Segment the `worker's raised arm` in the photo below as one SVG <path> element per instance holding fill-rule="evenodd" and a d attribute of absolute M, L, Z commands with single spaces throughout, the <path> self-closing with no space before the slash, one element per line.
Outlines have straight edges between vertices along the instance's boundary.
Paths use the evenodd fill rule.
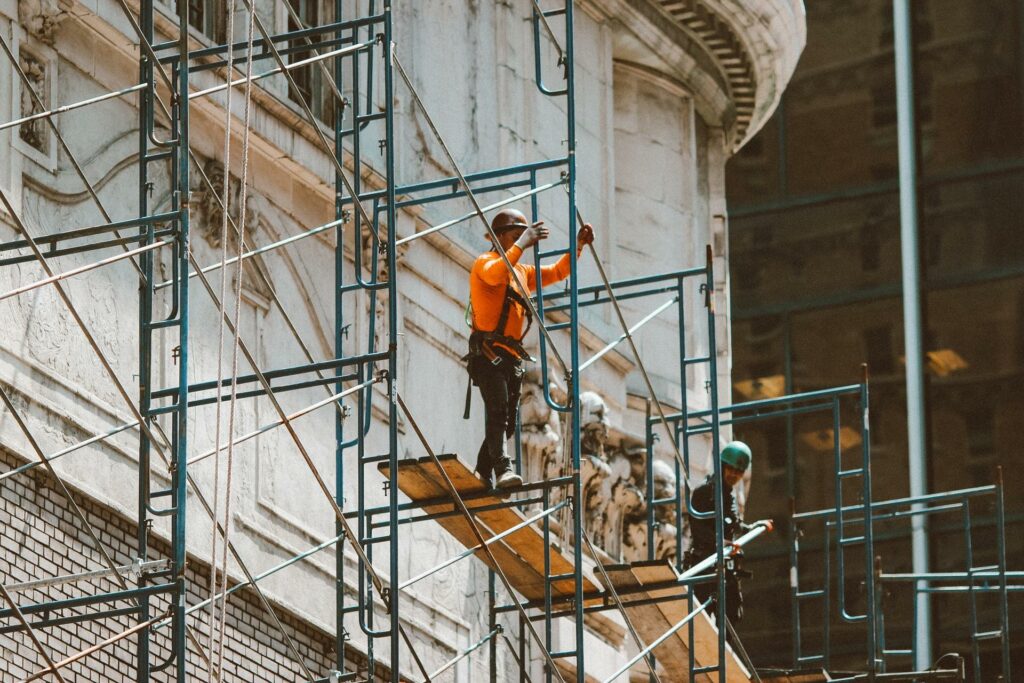
<path fill-rule="evenodd" d="M 543 227 L 543 220 L 524 229 L 515 243 L 508 248 L 505 255 L 512 266 L 516 265 L 525 250 L 548 236 L 549 232 L 547 228 Z M 500 255 L 496 254 L 490 259 L 481 268 L 481 277 L 488 285 L 498 285 L 507 281 L 508 269 Z"/>
<path fill-rule="evenodd" d="M 504 283 L 508 281 L 508 275 L 509 271 L 504 259 L 497 253 L 495 253 L 484 262 L 479 272 L 481 279 L 489 285 L 496 286 Z M 504 253 L 511 265 L 515 266 L 518 262 L 524 251 L 518 244 L 514 244 Z"/>
<path fill-rule="evenodd" d="M 571 274 L 571 262 L 569 254 L 567 253 L 561 256 L 556 263 L 541 267 L 541 278 L 542 286 L 547 286 L 565 279 Z M 586 224 L 578 231 L 577 238 L 577 259 L 582 253 L 583 249 L 594 241 L 594 233 L 593 228 L 590 224 Z"/>

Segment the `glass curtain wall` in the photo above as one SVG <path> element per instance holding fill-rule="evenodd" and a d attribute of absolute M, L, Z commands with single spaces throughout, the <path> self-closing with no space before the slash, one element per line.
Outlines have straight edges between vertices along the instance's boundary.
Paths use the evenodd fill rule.
<path fill-rule="evenodd" d="M 807 0 L 808 45 L 776 116 L 728 165 L 735 402 L 857 382 L 860 364 L 868 363 L 871 372 L 873 480 L 876 499 L 908 495 L 903 323 L 901 293 L 892 0 Z M 1022 87 L 1024 0 L 913 0 L 916 123 L 919 146 L 919 202 L 927 389 L 929 491 L 993 483 L 995 466 L 1002 465 L 1006 482 L 1010 566 L 1024 567 L 1024 458 L 1019 449 L 1024 420 L 1024 94 Z M 735 433 L 754 448 L 755 464 L 747 519 L 788 517 L 791 495 L 804 510 L 832 504 L 831 419 L 823 414 L 742 426 Z M 739 629 L 755 661 L 790 662 L 778 643 L 789 643 L 790 615 L 787 537 L 785 531 L 747 556 L 755 577 L 745 583 L 745 617 Z M 955 596 L 933 600 L 934 653 L 968 652 L 965 599 Z M 937 518 L 932 530 L 932 571 L 963 571 L 962 538 L 956 518 Z M 912 616 L 908 594 L 887 595 L 886 647 L 910 647 Z M 909 525 L 884 530 L 880 550 L 885 571 L 910 571 Z M 990 510 L 972 510 L 982 527 L 975 534 L 976 565 L 994 561 Z M 840 435 L 844 448 L 858 449 L 855 431 Z M 1011 597 L 1011 615 L 1024 607 L 1024 596 Z M 1018 645 L 1013 668 L 1024 671 L 1024 653 Z M 842 589 L 855 601 L 859 587 L 854 580 Z M 801 616 L 811 625 L 817 618 L 811 609 Z M 854 646 L 848 663 L 854 668 L 859 656 Z"/>

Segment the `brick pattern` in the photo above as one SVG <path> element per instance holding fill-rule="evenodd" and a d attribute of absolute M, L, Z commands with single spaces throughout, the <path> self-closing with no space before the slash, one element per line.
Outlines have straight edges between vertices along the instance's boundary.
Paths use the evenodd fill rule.
<path fill-rule="evenodd" d="M 104 568 L 102 558 L 56 484 L 41 467 L 0 482 L 0 579 L 5 585 Z M 306 680 L 290 655 L 277 628 L 252 591 L 242 590 L 229 597 L 224 643 L 225 681 L 264 683 Z M 128 629 L 135 622 L 128 615 L 36 629 L 42 644 L 55 662 Z M 132 635 L 62 670 L 66 681 L 133 683 L 136 679 L 136 641 Z M 136 553 L 136 523 L 76 492 L 76 499 L 115 564 L 130 564 Z M 325 677 L 332 667 L 334 636 L 279 608 L 279 617 L 313 675 Z M 44 668 L 45 663 L 25 632 L 0 634 L 0 683 L 20 680 Z M 90 595 L 120 588 L 113 578 L 100 579 L 26 591 L 15 595 L 19 605 Z M 209 580 L 209 566 L 190 558 L 187 573 L 190 605 L 203 600 Z M 188 650 L 189 680 L 210 680 L 204 660 L 190 643 Z M 164 627 L 152 637 L 151 664 L 167 658 L 170 629 Z M 188 620 L 205 648 L 207 644 L 208 612 L 202 611 Z M 350 650 L 346 671 L 361 671 L 360 679 L 365 679 L 366 657 Z M 168 557 L 169 547 L 161 541 L 150 541 L 149 560 Z M 22 464 L 0 448 L 0 472 Z M 168 603 L 165 597 L 151 600 L 152 615 L 157 616 Z M 165 671 L 152 674 L 153 683 L 173 680 L 171 674 Z M 96 607 L 62 611 L 59 615 L 84 614 Z M 388 672 L 377 666 L 375 680 L 386 680 Z M 18 624 L 14 618 L 0 622 L 0 628 Z M 113 605 L 125 608 L 127 601 Z"/>

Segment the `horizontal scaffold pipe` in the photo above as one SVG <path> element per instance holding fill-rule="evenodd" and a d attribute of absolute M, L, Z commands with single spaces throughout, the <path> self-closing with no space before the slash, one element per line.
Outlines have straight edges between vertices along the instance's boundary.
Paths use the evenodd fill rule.
<path fill-rule="evenodd" d="M 956 581 L 994 579 L 1000 578 L 1005 575 L 1007 580 L 1024 580 L 1024 571 L 1008 571 L 1001 573 L 995 569 L 977 572 L 939 572 L 917 573 L 879 573 L 879 579 L 885 581 L 896 581 L 907 582 L 923 580 L 930 581 Z"/>
<path fill-rule="evenodd" d="M 280 426 L 289 421 L 299 418 L 320 408 L 331 404 L 347 396 L 357 392 L 383 380 L 382 374 L 360 384 L 337 393 L 291 414 L 284 419 L 275 420 L 251 432 L 230 441 L 230 445 L 238 445 Z M 211 449 L 189 460 L 187 464 L 191 466 L 212 456 L 218 452 L 227 448 L 229 444 L 225 443 L 218 448 Z"/>
<path fill-rule="evenodd" d="M 859 395 L 862 386 L 858 384 L 822 390 L 787 395 L 783 396 L 740 403 L 720 407 L 718 411 L 721 414 L 726 414 L 751 410 L 759 410 L 763 408 L 784 405 L 845 395 Z M 712 411 L 708 410 L 689 412 L 687 417 L 695 419 L 712 416 Z M 668 414 L 667 418 L 672 421 L 677 421 L 683 418 L 682 413 Z"/>
<path fill-rule="evenodd" d="M 341 56 L 370 48 L 375 44 L 377 40 L 372 40 L 324 53 L 319 55 L 287 64 L 285 68 L 279 67 L 254 75 L 248 78 L 245 77 L 189 94 L 188 98 L 191 100 L 218 92 L 247 82 L 262 79 L 282 72 L 286 70 L 291 70 L 333 57 Z"/>
<path fill-rule="evenodd" d="M 186 610 L 186 616 L 200 610 L 209 605 L 212 600 L 219 600 L 249 586 L 253 586 L 258 582 L 337 543 L 345 537 L 344 532 L 292 557 L 244 581 L 237 583 L 227 590 L 193 605 Z M 170 618 L 166 618 L 154 625 L 154 630 L 163 628 L 172 622 Z"/>
<path fill-rule="evenodd" d="M 995 484 L 938 493 L 872 502 L 871 507 L 872 511 L 920 503 L 925 503 L 994 494 L 997 488 Z M 836 508 L 828 508 L 819 510 L 797 513 L 793 515 L 793 520 L 801 520 L 832 517 L 837 513 Z M 841 509 L 843 513 L 863 510 L 863 504 L 846 506 Z"/>
<path fill-rule="evenodd" d="M 405 589 L 421 580 L 430 576 L 463 559 L 472 555 L 477 551 L 514 533 L 550 515 L 568 505 L 568 499 L 523 521 L 489 538 L 482 544 L 478 543 L 436 566 L 400 584 L 400 589 Z"/>
<path fill-rule="evenodd" d="M 612 675 L 604 680 L 604 683 L 610 683 L 627 671 L 634 665 L 650 653 L 706 609 L 711 602 L 713 598 L 709 598 L 691 612 L 662 635 L 638 653 Z"/>
<path fill-rule="evenodd" d="M 276 35 L 271 37 L 269 43 L 289 43 L 300 39 L 343 30 L 360 28 L 382 22 L 385 14 L 377 14 L 350 20 L 340 21 Z M 229 46 L 223 44 L 189 51 L 187 59 L 192 60 L 199 58 L 215 56 L 225 52 Z M 154 45 L 153 49 L 158 52 L 167 49 L 179 50 L 179 42 L 175 40 Z M 175 52 L 160 58 L 161 63 L 170 64 L 180 60 L 180 55 Z M 248 49 L 249 41 L 239 41 L 229 45 L 232 51 Z M 267 41 L 260 37 L 254 40 L 254 49 L 257 45 L 264 50 Z M 254 59 L 263 58 L 272 56 L 268 51 L 252 55 Z M 190 70 L 194 72 L 196 70 L 193 66 Z M 237 59 L 244 59 L 240 55 Z M 202 63 L 199 67 L 206 67 Z"/>
<path fill-rule="evenodd" d="M 119 566 L 114 568 L 102 569 L 20 583 L 8 584 L 6 587 L 9 592 L 14 593 L 77 582 L 106 577 L 116 573 L 137 577 L 145 573 L 156 571 L 161 571 L 169 567 L 169 561 L 165 559 L 146 562 L 137 562 L 132 564 Z"/>
<path fill-rule="evenodd" d="M 485 212 L 493 210 L 539 194 L 558 186 L 564 185 L 565 179 L 543 185 L 499 201 L 482 208 Z M 473 211 L 458 217 L 419 232 L 396 241 L 396 247 L 412 241 L 443 230 L 476 217 L 477 213 Z"/>
<path fill-rule="evenodd" d="M 47 277 L 24 286 L 9 291 L 0 295 L 0 301 L 25 293 L 52 283 L 103 267 L 170 244 L 166 241 L 160 241 L 146 246 L 120 253 L 102 260 Z"/>
<path fill-rule="evenodd" d="M 59 670 L 91 655 L 138 632 L 149 628 L 163 616 L 160 616 L 138 624 L 106 639 L 105 640 L 68 657 L 58 662 L 52 667 L 45 668 L 24 679 L 22 683 L 27 683 L 44 677 L 52 673 L 56 674 Z"/>
<path fill-rule="evenodd" d="M 473 183 L 512 176 L 528 174 L 536 171 L 563 166 L 567 163 L 567 158 L 562 157 L 553 159 L 524 163 L 506 167 L 494 168 L 465 175 L 466 183 Z M 397 204 L 403 206 L 414 205 L 418 203 L 414 195 L 432 190 L 452 190 L 446 198 L 461 196 L 466 192 L 456 194 L 462 186 L 459 177 L 448 177 L 442 179 L 397 186 L 395 190 L 396 197 L 403 197 Z M 362 200 L 386 199 L 387 194 L 386 190 L 376 190 L 362 193 L 358 196 Z M 341 205 L 346 206 L 353 202 L 352 196 L 341 197 Z M 522 185 L 530 185 L 530 180 L 525 177 L 520 180 Z M 436 196 L 423 199 L 423 201 L 436 201 Z M 474 193 L 484 191 L 475 188 Z"/>
<path fill-rule="evenodd" d="M 629 335 L 633 334 L 647 323 L 678 302 L 678 297 L 673 297 L 646 316 L 629 329 L 628 333 L 624 332 L 615 340 L 608 344 L 580 366 L 579 371 L 581 373 L 588 367 L 597 361 L 627 339 Z"/>
<path fill-rule="evenodd" d="M 610 287 L 617 292 L 622 289 L 669 282 L 674 283 L 687 278 L 706 275 L 706 267 L 695 267 L 686 269 L 661 273 L 654 275 L 633 277 L 609 282 Z M 568 293 L 561 289 L 542 291 L 546 311 L 556 311 L 566 309 L 569 304 L 546 305 L 551 302 L 568 297 Z M 589 296 L 599 297 L 606 294 L 608 288 L 602 283 L 595 285 L 590 285 L 579 288 L 580 305 L 585 305 L 592 302 L 582 300 Z M 667 291 L 664 287 L 644 291 L 643 294 L 652 294 Z M 615 296 L 619 299 L 624 299 L 629 293 L 620 293 Z M 609 303 L 611 299 L 603 298 L 600 303 Z M 675 289 L 676 285 L 672 284 L 670 288 Z"/>
<path fill-rule="evenodd" d="M 201 272 L 205 274 L 225 266 L 263 254 L 312 236 L 316 235 L 343 224 L 346 220 L 338 219 L 266 245 L 243 253 L 240 257 L 233 257 L 226 260 L 212 264 L 203 268 L 199 271 L 191 271 L 187 277 L 194 278 Z M 174 280 L 168 280 L 155 285 L 154 289 L 158 290 L 174 284 Z"/>
<path fill-rule="evenodd" d="M 36 120 L 50 117 L 54 115 L 66 112 L 92 104 L 120 97 L 141 90 L 148 84 L 142 83 L 126 88 L 58 107 L 47 111 L 40 112 L 8 122 L 0 124 L 0 130 L 3 130 Z"/>
<path fill-rule="evenodd" d="M 83 441 L 56 452 L 46 457 L 46 462 L 52 462 L 56 459 L 86 447 L 95 443 L 101 442 L 115 435 L 132 428 L 138 426 L 138 421 L 132 421 L 118 426 L 106 432 L 94 434 L 93 436 Z M 40 460 L 36 460 L 3 473 L 0 473 L 0 481 L 43 465 L 44 461 Z"/>
<path fill-rule="evenodd" d="M 481 647 L 497 635 L 501 631 L 500 627 L 496 627 L 476 643 L 460 653 L 450 660 L 424 679 L 422 683 L 429 683 L 446 671 L 453 667 L 460 661 L 464 659 Z"/>

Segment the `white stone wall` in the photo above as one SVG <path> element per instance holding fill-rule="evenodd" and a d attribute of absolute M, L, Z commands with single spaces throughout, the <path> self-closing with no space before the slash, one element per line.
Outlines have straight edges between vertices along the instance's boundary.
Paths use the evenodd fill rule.
<path fill-rule="evenodd" d="M 710 115 L 704 84 L 694 89 L 657 48 L 667 40 L 651 26 L 620 17 L 617 3 L 588 2 L 576 14 L 578 205 L 598 231 L 597 249 L 615 279 L 702 265 L 706 243 L 717 251 L 720 386 L 727 397 L 729 372 L 723 172 L 727 152 L 727 122 Z M 529 2 L 448 1 L 397 4 L 395 48 L 464 173 L 565 155 L 565 100 L 543 97 L 534 84 Z M 399 388 L 437 452 L 456 452 L 472 463 L 482 435 L 482 407 L 474 396 L 473 421 L 462 422 L 467 266 L 485 243 L 479 221 L 469 221 L 445 233 L 413 243 L 400 257 Z M 0 382 L 12 388 L 45 452 L 50 453 L 133 418 L 52 288 L 0 301 Z M 260 571 L 334 535 L 334 517 L 286 431 L 277 428 L 233 450 L 232 539 L 252 571 Z M 250 239 L 262 245 L 333 219 L 332 167 L 277 76 L 255 92 L 250 153 Z M 265 256 L 246 270 L 239 333 L 263 370 L 303 364 L 306 359 L 253 267 L 262 268 L 315 359 L 334 357 L 333 238 L 327 233 Z M 68 103 L 135 83 L 138 60 L 127 24 L 113 0 L 91 0 L 58 7 L 60 22 L 49 37 L 28 32 L 13 0 L 0 0 L 0 33 L 44 61 L 53 104 Z M 0 185 L 34 235 L 102 223 L 102 218 L 51 135 L 45 154 L 25 147 L 15 130 L 0 131 Z M 486 570 L 471 559 L 448 568 L 402 595 L 403 614 L 428 668 L 434 668 L 487 633 Z M 60 115 L 55 120 L 115 220 L 136 215 L 138 198 L 136 97 L 130 96 Z M 122 384 L 135 396 L 138 367 L 137 279 L 126 261 L 64 283 Z M 137 502 L 137 433 L 131 431 L 57 461 L 57 471 L 101 504 L 133 517 Z M 315 625 L 334 630 L 333 548 L 264 581 L 266 593 Z M 643 437 L 643 385 L 625 345 L 589 371 L 582 386 L 604 396 L 616 438 Z M 452 168 L 399 80 L 395 89 L 398 183 L 451 176 Z M 672 310 L 636 336 L 656 388 L 670 409 L 678 409 L 677 318 Z M 192 281 L 189 381 L 213 380 L 218 366 L 218 311 L 196 279 Z M 402 576 L 411 576 L 460 551 L 457 543 L 431 523 L 403 526 Z M 296 420 L 295 428 L 329 487 L 334 488 L 334 427 L 329 408 Z M 193 104 L 191 143 L 202 161 L 223 160 L 223 95 Z M 200 264 L 219 261 L 220 249 L 204 236 L 216 234 L 194 173 L 193 248 Z M 468 202 L 437 203 L 400 216 L 399 233 L 405 234 L 467 211 Z M 583 359 L 620 332 L 610 309 L 586 310 Z M 207 405 L 191 412 L 189 452 L 197 455 L 215 444 L 216 411 Z M 570 224 L 564 194 L 557 189 L 541 198 L 542 216 L 552 229 L 552 244 L 564 244 Z M 609 672 L 628 654 L 615 640 L 590 634 L 588 644 L 594 676 Z M 200 561 L 210 561 L 211 524 L 190 495 L 189 548 Z M 240 400 L 234 432 L 244 434 L 277 417 L 268 399 Z M 0 121 L 20 115 L 21 84 L 5 59 L 0 64 Z M 153 345 L 159 388 L 176 383 L 175 338 L 164 332 Z M 365 350 L 369 324 L 365 297 L 348 296 L 351 354 Z M 686 310 L 690 355 L 705 353 L 702 306 L 693 280 Z M 378 389 L 366 454 L 387 453 L 386 398 Z M 35 263 L 0 268 L 0 293 L 43 276 Z M 32 459 L 31 450 L 8 415 L 0 414 L 0 441 L 21 458 Z M 325 398 L 320 388 L 283 393 L 280 402 L 289 413 Z M 455 668 L 455 681 L 487 678 L 485 650 Z M 696 368 L 687 379 L 691 408 L 706 407 L 705 371 Z M 152 167 L 151 207 L 166 207 L 167 171 Z M 54 260 L 60 272 L 115 253 L 113 249 Z M 399 422 L 401 455 L 420 456 L 424 451 L 407 425 Z M 664 299 L 659 297 L 625 303 L 627 321 L 636 321 Z M 213 497 L 213 459 L 190 468 L 200 486 Z M 345 467 L 345 498 L 350 508 L 357 498 L 354 450 Z M 367 505 L 386 503 L 380 477 L 368 467 Z M 372 168 L 383 170 L 375 139 L 366 139 L 365 159 Z M 365 639 L 353 617 L 345 620 L 354 648 L 365 649 Z M 17 239 L 12 221 L 0 209 L 0 240 Z M 592 262 L 581 260 L 581 285 L 599 282 Z M 548 48 L 546 75 L 552 88 L 562 85 Z M 238 178 L 242 153 L 236 137 L 229 169 Z M 234 127 L 240 135 L 242 95 L 233 95 Z M 153 487 L 169 482 L 162 465 L 154 464 Z M 219 82 L 209 71 L 194 79 L 201 88 Z M 286 16 L 276 5 L 273 23 L 283 31 Z M 160 277 L 170 277 L 169 254 L 163 253 Z M 374 564 L 387 568 L 387 553 L 378 547 Z M 166 35 L 173 29 L 168 15 L 157 26 Z M 166 291 L 157 300 L 158 312 L 169 308 Z M 221 359 L 227 375 L 231 364 L 230 345 Z M 512 667 L 499 648 L 499 672 Z M 244 37 L 244 15 L 238 16 L 236 38 Z M 345 578 L 354 591 L 354 559 Z M 167 526 L 157 520 L 154 533 L 167 536 Z M 270 2 L 258 3 L 271 24 Z M 240 357 L 238 372 L 252 372 Z M 567 354 L 567 337 L 555 336 Z M 219 271 L 209 279 L 219 289 Z"/>

